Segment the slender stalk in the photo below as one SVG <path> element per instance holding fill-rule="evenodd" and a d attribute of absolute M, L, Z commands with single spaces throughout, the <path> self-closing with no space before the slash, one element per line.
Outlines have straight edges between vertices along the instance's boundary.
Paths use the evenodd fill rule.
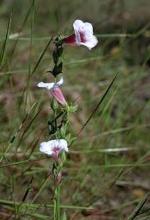
<path fill-rule="evenodd" d="M 60 181 L 59 179 L 59 175 L 61 175 L 61 170 L 62 168 L 61 163 L 60 165 L 58 161 L 57 165 L 55 162 L 55 169 L 53 174 L 54 176 L 54 182 L 55 186 L 54 195 L 54 207 L 53 205 L 54 209 L 53 211 L 54 213 L 54 220 L 60 220 L 61 216 L 60 205 L 61 187 Z"/>
<path fill-rule="evenodd" d="M 60 220 L 61 213 L 60 212 L 60 193 L 61 195 L 60 190 L 60 185 L 56 186 L 56 187 L 54 195 L 54 220 Z"/>
<path fill-rule="evenodd" d="M 48 155 L 51 155 L 53 159 L 54 160 L 53 165 L 51 172 L 54 182 L 54 187 L 53 208 L 53 212 L 54 220 L 60 220 L 61 218 L 61 187 L 62 173 L 63 165 L 66 159 L 65 153 L 63 152 L 68 151 L 68 149 L 67 145 L 68 145 L 67 141 L 71 141 L 71 136 L 69 132 L 68 133 L 69 121 L 69 114 L 70 112 L 74 112 L 74 108 L 69 107 L 63 96 L 63 94 L 60 88 L 58 87 L 63 84 L 62 83 L 63 79 L 57 82 L 57 75 L 62 74 L 63 62 L 62 58 L 63 50 L 63 40 L 59 36 L 55 38 L 54 43 L 54 47 L 52 55 L 54 67 L 48 71 L 52 74 L 55 80 L 51 89 L 49 89 L 51 94 L 52 94 L 53 98 L 50 104 L 52 112 L 53 120 L 50 119 L 48 122 L 48 126 L 49 134 L 50 138 L 55 138 L 55 140 L 52 140 L 54 144 L 50 145 L 45 145 L 45 143 L 42 143 L 42 147 L 49 146 L 48 151 L 49 151 Z M 39 62 L 40 62 L 43 55 L 41 55 L 38 62 L 37 63 L 33 69 L 31 76 L 34 73 L 38 66 Z M 63 143 L 59 145 L 59 141 Z M 47 50 L 44 50 L 44 54 L 45 52 Z M 50 140 L 48 143 L 50 144 Z M 47 149 L 45 152 L 47 153 Z M 49 44 L 51 41 L 50 39 Z M 66 144 L 64 144 L 65 141 Z M 61 153 L 60 155 L 58 154 Z"/>

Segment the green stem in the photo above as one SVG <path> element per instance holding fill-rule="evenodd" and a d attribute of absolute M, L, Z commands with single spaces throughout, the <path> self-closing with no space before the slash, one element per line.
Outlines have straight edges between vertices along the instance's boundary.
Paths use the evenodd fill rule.
<path fill-rule="evenodd" d="M 57 185 L 54 192 L 54 220 L 60 220 L 61 219 L 60 216 L 61 218 L 60 207 L 60 194 L 61 196 L 60 188 L 60 184 L 57 184 Z"/>
<path fill-rule="evenodd" d="M 60 202 L 61 196 L 61 176 L 58 175 L 61 175 L 63 169 L 63 165 L 66 159 L 65 151 L 64 153 L 63 151 L 61 157 L 59 161 L 55 162 L 55 170 L 53 172 L 55 184 L 56 187 L 54 193 L 54 220 L 61 220 L 61 200 Z"/>

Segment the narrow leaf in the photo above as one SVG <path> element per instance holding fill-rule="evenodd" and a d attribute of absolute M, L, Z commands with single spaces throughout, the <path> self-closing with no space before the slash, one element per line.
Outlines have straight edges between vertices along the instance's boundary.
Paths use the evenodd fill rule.
<path fill-rule="evenodd" d="M 8 22 L 6 34 L 4 42 L 2 46 L 0 57 L 0 67 L 1 69 L 4 61 L 6 51 L 7 43 L 9 38 L 9 34 L 10 30 L 12 17 L 12 12 L 11 14 Z"/>
<path fill-rule="evenodd" d="M 95 114 L 99 108 L 100 106 L 103 102 L 105 98 L 112 86 L 115 80 L 116 80 L 117 74 L 115 76 L 109 85 L 107 89 L 103 95 L 98 103 L 92 112 L 87 120 L 83 125 L 78 134 L 79 135 L 87 125 L 92 118 Z"/>
<path fill-rule="evenodd" d="M 62 218 L 62 220 L 67 220 L 66 212 L 64 212 Z"/>
<path fill-rule="evenodd" d="M 136 208 L 135 208 L 129 217 L 128 220 L 134 220 L 139 214 L 144 205 L 148 199 L 148 198 L 150 194 L 148 193 L 147 193 L 144 198 L 140 201 Z"/>
<path fill-rule="evenodd" d="M 33 69 L 31 75 L 35 74 L 34 73 L 37 69 L 39 65 L 47 50 L 49 46 L 52 41 L 53 37 L 51 37 L 44 49 L 40 56 Z"/>

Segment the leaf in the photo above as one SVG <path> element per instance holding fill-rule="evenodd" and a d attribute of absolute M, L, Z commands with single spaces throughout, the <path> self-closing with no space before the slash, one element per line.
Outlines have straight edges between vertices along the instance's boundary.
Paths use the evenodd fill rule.
<path fill-rule="evenodd" d="M 53 70 L 51 72 L 54 76 L 55 78 L 58 74 L 62 73 L 63 64 L 61 61 L 59 64 L 54 66 Z"/>
<path fill-rule="evenodd" d="M 53 52 L 53 55 L 52 53 L 54 63 L 57 64 L 57 63 L 59 59 L 58 53 L 56 48 Z"/>
<path fill-rule="evenodd" d="M 2 46 L 0 57 L 0 67 L 4 66 L 3 65 L 4 60 L 6 52 L 7 43 L 9 38 L 10 26 L 11 28 L 12 13 L 11 15 L 8 22 L 6 34 L 4 42 Z"/>
<path fill-rule="evenodd" d="M 103 95 L 100 99 L 100 100 L 92 112 L 87 120 L 83 125 L 78 134 L 79 135 L 83 130 L 92 118 L 95 114 L 103 102 L 108 93 L 112 86 L 115 80 L 116 80 L 117 74 L 115 76 L 109 85 L 107 89 Z"/>
<path fill-rule="evenodd" d="M 52 36 L 46 45 L 43 51 L 39 57 L 38 60 L 35 65 L 32 71 L 31 75 L 33 75 L 37 69 L 40 63 L 46 52 L 49 47 L 49 46 L 51 43 L 53 39 L 53 38 Z"/>
<path fill-rule="evenodd" d="M 59 47 L 58 48 L 58 56 L 60 57 L 62 55 L 63 51 L 63 47 L 61 46 Z"/>
<path fill-rule="evenodd" d="M 67 217 L 66 212 L 64 212 L 62 218 L 62 220 L 67 220 Z"/>
<path fill-rule="evenodd" d="M 150 194 L 148 193 L 147 193 L 144 198 L 140 201 L 136 208 L 135 208 L 129 217 L 128 220 L 134 220 L 139 214 L 144 205 L 148 199 L 148 198 Z"/>

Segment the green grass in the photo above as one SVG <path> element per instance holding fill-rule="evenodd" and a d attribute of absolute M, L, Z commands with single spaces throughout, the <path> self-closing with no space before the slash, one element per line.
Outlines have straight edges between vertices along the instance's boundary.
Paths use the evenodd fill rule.
<path fill-rule="evenodd" d="M 49 95 L 35 87 L 39 81 L 51 81 L 52 77 L 47 72 L 52 65 L 51 53 L 53 46 L 50 38 L 58 33 L 66 34 L 72 32 L 72 21 L 78 17 L 92 22 L 100 43 L 96 48 L 90 51 L 83 47 L 79 48 L 66 46 L 63 57 L 65 82 L 63 90 L 69 103 L 77 104 L 79 110 L 71 115 L 71 132 L 77 139 L 71 146 L 64 169 L 64 177 L 62 185 L 61 206 L 65 219 L 99 219 L 104 217 L 116 220 L 129 219 L 142 220 L 150 218 L 149 207 L 147 200 L 147 194 L 149 190 L 149 160 L 150 152 L 149 147 L 150 139 L 149 135 L 150 121 L 149 114 L 150 110 L 149 77 L 148 61 L 149 57 L 149 24 L 147 20 L 147 3 L 143 1 L 133 1 L 131 6 L 127 0 L 125 5 L 127 13 L 136 15 L 135 10 L 139 11 L 145 6 L 145 20 L 143 19 L 141 27 L 137 14 L 137 22 L 132 21 L 128 26 L 122 22 L 120 27 L 115 16 L 124 7 L 117 5 L 111 12 L 117 27 L 113 23 L 110 30 L 110 24 L 106 22 L 109 15 L 109 2 L 89 1 L 83 10 L 82 5 L 83 1 L 72 2 L 65 0 L 60 2 L 59 8 L 55 1 L 24 1 L 20 4 L 17 0 L 13 2 L 13 11 L 9 4 L 3 2 L 0 6 L 1 25 L 0 32 L 0 61 L 1 65 L 0 74 L 0 127 L 1 131 L 0 142 L 0 219 L 8 219 L 11 215 L 11 219 L 53 219 L 53 203 L 52 198 L 53 186 L 49 174 L 52 164 L 52 160 L 39 153 L 39 143 L 48 138 L 47 122 L 49 118 L 50 107 Z M 99 103 L 116 74 L 116 79 L 99 107 Z M 14 33 L 21 34 L 17 39 L 12 39 L 8 36 Z M 93 13 L 88 13 L 92 6 Z M 95 211 L 99 214 L 94 215 Z M 82 128 L 82 132 L 78 135 Z"/>

